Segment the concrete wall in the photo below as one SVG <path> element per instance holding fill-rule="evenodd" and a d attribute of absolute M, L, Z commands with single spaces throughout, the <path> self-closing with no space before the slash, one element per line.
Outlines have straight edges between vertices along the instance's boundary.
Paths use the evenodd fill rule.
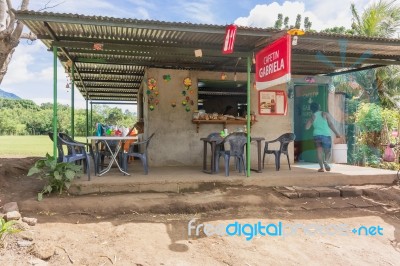
<path fill-rule="evenodd" d="M 197 109 L 197 79 L 221 80 L 221 72 L 207 72 L 180 70 L 174 70 L 149 68 L 146 72 L 144 82 L 149 78 L 155 78 L 157 82 L 158 96 L 159 103 L 152 112 L 148 107 L 148 95 L 146 94 L 147 86 L 143 87 L 143 115 L 145 123 L 145 136 L 148 136 L 155 131 L 155 135 L 149 147 L 149 155 L 150 165 L 156 166 L 191 165 L 199 166 L 202 165 L 203 143 L 200 138 L 205 137 L 213 132 L 220 132 L 223 128 L 222 124 L 212 125 L 210 124 L 200 125 L 199 132 L 196 132 L 196 125 L 191 122 L 193 111 Z M 268 140 L 274 139 L 284 133 L 293 131 L 292 124 L 293 99 L 288 101 L 289 106 L 287 116 L 280 116 L 258 115 L 258 91 L 252 87 L 251 94 L 251 110 L 256 113 L 257 122 L 251 127 L 251 136 L 264 137 Z M 191 111 L 187 112 L 180 102 L 184 99 L 181 91 L 186 90 L 183 84 L 183 80 L 189 76 L 192 80 L 192 86 L 195 93 L 190 96 L 194 103 L 191 107 Z M 252 165 L 256 166 L 256 145 L 252 143 Z M 246 82 L 247 77 L 247 73 L 237 73 L 237 80 Z M 229 125 L 227 129 L 231 132 L 242 126 L 238 125 Z M 270 164 L 274 164 L 274 159 L 273 155 L 268 155 L 266 161 Z M 163 81 L 163 75 L 171 75 L 171 81 Z M 286 85 L 284 84 L 270 89 L 281 89 L 286 90 Z M 233 80 L 234 73 L 226 73 L 227 79 Z M 176 102 L 176 108 L 172 107 L 170 102 Z M 287 161 L 282 157 L 282 165 Z M 292 154 L 293 154 L 293 144 L 290 148 Z M 293 155 L 290 158 L 293 162 Z M 253 85 L 253 76 L 251 82 Z"/>

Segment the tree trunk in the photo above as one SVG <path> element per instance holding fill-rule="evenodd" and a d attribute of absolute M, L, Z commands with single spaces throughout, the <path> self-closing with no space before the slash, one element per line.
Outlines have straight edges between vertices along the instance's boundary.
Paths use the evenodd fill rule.
<path fill-rule="evenodd" d="M 14 15 L 8 11 L 12 9 L 11 0 L 0 0 L 0 85 L 6 73 L 13 54 L 15 50 L 19 43 L 23 28 L 23 23 L 16 21 Z M 27 10 L 29 0 L 23 0 L 21 3 L 21 10 Z"/>
<path fill-rule="evenodd" d="M 15 43 L 9 43 L 2 41 L 0 43 L 0 67 L 1 65 L 0 74 L 0 84 L 1 84 L 4 77 L 7 72 L 8 66 L 10 62 L 16 46 L 17 46 L 19 42 Z"/>

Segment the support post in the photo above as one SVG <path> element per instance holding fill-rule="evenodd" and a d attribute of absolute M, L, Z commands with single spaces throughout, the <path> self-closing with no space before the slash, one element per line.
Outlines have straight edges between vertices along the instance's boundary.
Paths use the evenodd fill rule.
<path fill-rule="evenodd" d="M 71 135 L 73 140 L 75 135 L 74 128 L 74 84 L 75 82 L 74 77 L 75 67 L 74 62 L 72 62 L 71 71 L 72 78 L 71 81 Z"/>
<path fill-rule="evenodd" d="M 57 156 L 57 148 L 58 132 L 57 125 L 58 121 L 57 112 L 57 47 L 53 45 L 53 156 L 56 160 Z"/>
<path fill-rule="evenodd" d="M 89 126 L 88 111 L 88 99 L 86 94 L 86 137 L 87 137 L 89 136 Z M 88 142 L 87 138 L 86 139 L 87 144 Z"/>
<path fill-rule="evenodd" d="M 247 131 L 247 149 L 246 153 L 247 169 L 247 177 L 250 177 L 251 159 L 251 108 L 251 64 L 252 60 L 250 56 L 248 56 L 247 59 L 247 127 L 246 125 Z"/>
<path fill-rule="evenodd" d="M 88 132 L 93 132 L 92 129 L 93 131 L 92 125 L 93 127 L 93 104 L 91 100 L 90 107 L 90 131 Z"/>

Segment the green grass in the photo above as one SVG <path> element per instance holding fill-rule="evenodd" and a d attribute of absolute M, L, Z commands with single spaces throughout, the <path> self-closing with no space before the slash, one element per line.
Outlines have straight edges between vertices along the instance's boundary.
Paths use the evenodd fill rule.
<path fill-rule="evenodd" d="M 0 136 L 0 157 L 15 157 L 13 156 L 21 157 L 26 157 L 33 156 L 44 157 L 48 153 L 53 156 L 53 143 L 47 135 L 43 135 L 41 136 Z M 83 142 L 85 141 L 85 137 L 77 137 L 76 140 Z"/>

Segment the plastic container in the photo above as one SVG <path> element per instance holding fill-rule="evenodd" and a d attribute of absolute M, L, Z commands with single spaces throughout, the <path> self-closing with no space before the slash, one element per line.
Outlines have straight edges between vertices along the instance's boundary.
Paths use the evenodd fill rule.
<path fill-rule="evenodd" d="M 347 148 L 348 150 L 347 144 L 333 144 L 332 153 L 332 158 L 334 163 L 347 163 Z"/>
<path fill-rule="evenodd" d="M 192 115 L 192 119 L 194 120 L 198 120 L 200 116 L 200 114 L 198 110 L 195 110 Z"/>

